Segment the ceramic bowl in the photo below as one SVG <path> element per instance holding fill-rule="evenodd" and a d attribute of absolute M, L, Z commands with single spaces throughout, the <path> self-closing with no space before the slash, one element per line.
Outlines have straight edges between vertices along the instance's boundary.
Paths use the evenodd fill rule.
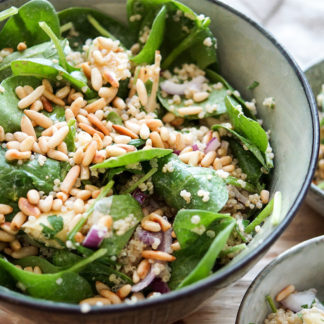
<path fill-rule="evenodd" d="M 308 80 L 313 92 L 315 96 L 321 91 L 321 87 L 324 82 L 324 59 L 322 59 L 311 65 L 305 70 L 305 74 Z M 324 191 L 320 189 L 314 184 L 312 183 L 306 198 L 307 203 L 315 210 L 324 217 Z"/>
<path fill-rule="evenodd" d="M 212 21 L 211 28 L 218 40 L 221 71 L 225 78 L 248 99 L 255 97 L 260 104 L 259 109 L 260 118 L 264 119 L 264 127 L 271 130 L 272 138 L 271 142 L 275 153 L 275 167 L 270 185 L 272 194 L 280 189 L 283 195 L 281 222 L 276 228 L 268 221 L 246 250 L 220 271 L 197 283 L 185 288 L 168 294 L 131 305 L 124 304 L 105 307 L 96 307 L 88 314 L 81 314 L 79 306 L 39 300 L 0 288 L 0 307 L 33 320 L 38 323 L 108 323 L 112 324 L 133 323 L 172 323 L 195 311 L 206 299 L 222 288 L 226 287 L 244 275 L 264 254 L 280 235 L 292 219 L 304 197 L 312 178 L 318 153 L 319 131 L 317 111 L 314 99 L 305 77 L 294 61 L 269 33 L 250 19 L 221 2 L 185 0 L 183 2 L 198 12 L 211 17 Z M 71 6 L 86 6 L 96 8 L 126 22 L 125 2 L 118 0 L 51 0 L 58 10 Z M 273 96 L 277 102 L 274 110 L 262 106 L 263 98 Z M 26 1 L 8 0 L 0 5 L 1 10 L 12 5 L 19 6 Z M 253 91 L 246 89 L 255 80 L 260 82 L 260 86 Z"/>
<path fill-rule="evenodd" d="M 269 295 L 274 298 L 280 290 L 292 283 L 298 291 L 306 290 L 310 288 L 316 288 L 318 292 L 317 296 L 320 300 L 324 300 L 324 281 L 321 279 L 324 272 L 324 258 L 320 257 L 323 253 L 324 247 L 324 236 L 319 236 L 299 244 L 288 250 L 275 259 L 258 275 L 249 288 L 245 295 L 240 307 L 235 324 L 242 324 L 255 323 L 262 324 L 267 316 L 271 312 L 264 296 Z"/>

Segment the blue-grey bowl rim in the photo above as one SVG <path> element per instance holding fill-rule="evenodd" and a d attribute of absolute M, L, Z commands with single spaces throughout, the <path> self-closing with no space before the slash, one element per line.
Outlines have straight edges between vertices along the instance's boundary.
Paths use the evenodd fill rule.
<path fill-rule="evenodd" d="M 162 295 L 157 298 L 146 299 L 135 304 L 125 304 L 110 305 L 107 307 L 100 307 L 96 306 L 91 308 L 91 311 L 84 315 L 88 315 L 104 313 L 118 313 L 137 310 L 152 306 L 161 306 L 161 304 L 175 300 L 182 297 L 186 297 L 197 293 L 207 288 L 223 281 L 227 276 L 245 266 L 255 258 L 271 246 L 289 224 L 303 201 L 313 177 L 315 171 L 318 153 L 319 143 L 319 121 L 316 103 L 309 84 L 304 74 L 293 58 L 288 53 L 283 46 L 279 44 L 275 38 L 259 24 L 244 14 L 229 6 L 217 0 L 207 0 L 211 3 L 224 8 L 245 21 L 251 25 L 264 35 L 281 53 L 295 72 L 302 85 L 311 109 L 312 120 L 313 138 L 311 159 L 306 177 L 296 199 L 287 213 L 286 217 L 283 220 L 265 240 L 245 258 L 239 261 L 231 267 L 227 269 L 219 274 L 215 273 L 207 278 L 200 281 L 187 287 Z M 55 303 L 44 300 L 31 298 L 26 299 L 26 296 L 18 294 L 14 296 L 8 296 L 8 291 L 0 291 L 0 299 L 17 305 L 22 305 L 45 311 L 60 311 L 62 314 L 67 313 L 81 313 L 79 305 L 73 305 L 65 303 Z"/>
<path fill-rule="evenodd" d="M 282 253 L 270 262 L 255 278 L 249 287 L 244 296 L 240 305 L 237 315 L 235 324 L 239 324 L 240 318 L 243 314 L 242 314 L 244 307 L 245 301 L 258 283 L 261 280 L 266 276 L 271 273 L 271 269 L 282 262 L 283 260 L 287 259 L 298 251 L 304 249 L 306 246 L 311 245 L 319 241 L 324 240 L 324 235 L 321 235 L 302 242 L 290 248 Z"/>

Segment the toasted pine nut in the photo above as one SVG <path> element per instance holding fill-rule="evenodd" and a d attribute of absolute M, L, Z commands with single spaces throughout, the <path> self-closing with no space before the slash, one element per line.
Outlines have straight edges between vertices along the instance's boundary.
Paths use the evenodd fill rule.
<path fill-rule="evenodd" d="M 117 146 L 118 145 L 111 145 L 106 148 L 107 155 L 110 157 L 114 157 L 119 156 L 126 154 L 126 150 Z"/>
<path fill-rule="evenodd" d="M 267 204 L 269 202 L 269 198 L 270 194 L 268 190 L 262 190 L 260 193 L 260 197 L 263 204 Z"/>
<path fill-rule="evenodd" d="M 90 165 L 96 153 L 97 147 L 97 142 L 93 140 L 88 146 L 84 155 L 82 162 L 82 166 L 86 166 Z"/>
<path fill-rule="evenodd" d="M 50 211 L 52 209 L 53 201 L 53 197 L 54 196 L 50 195 L 45 198 L 46 199 L 41 199 L 38 204 L 39 207 L 41 211 L 45 213 Z"/>
<path fill-rule="evenodd" d="M 88 62 L 85 62 L 81 64 L 81 68 L 88 79 L 89 78 L 91 77 L 91 70 Z"/>
<path fill-rule="evenodd" d="M 95 199 L 98 197 L 101 192 L 101 189 L 97 190 L 92 192 L 92 198 Z"/>
<path fill-rule="evenodd" d="M 201 113 L 203 110 L 203 108 L 199 106 L 192 106 L 190 107 L 183 107 L 178 109 L 178 113 L 183 116 L 188 115 L 195 115 Z"/>
<path fill-rule="evenodd" d="M 10 205 L 4 204 L 0 204 L 0 214 L 5 214 L 3 215 L 10 214 L 13 210 L 13 209 Z"/>
<path fill-rule="evenodd" d="M 119 135 L 114 137 L 114 142 L 118 144 L 127 144 L 131 141 L 131 137 L 124 135 Z"/>
<path fill-rule="evenodd" d="M 35 266 L 33 270 L 34 273 L 38 274 L 42 274 L 42 271 L 40 267 L 39 266 Z"/>
<path fill-rule="evenodd" d="M 27 192 L 27 198 L 30 203 L 34 205 L 37 205 L 40 199 L 40 196 L 38 191 L 34 189 L 32 189 Z"/>
<path fill-rule="evenodd" d="M 154 221 L 146 220 L 147 219 L 143 220 L 141 224 L 142 228 L 145 230 L 153 232 L 159 232 L 161 231 L 161 227 L 160 224 Z"/>
<path fill-rule="evenodd" d="M 2 230 L 0 230 L 0 242 L 11 242 L 15 240 L 15 236 L 6 232 Z"/>
<path fill-rule="evenodd" d="M 29 272 L 33 272 L 33 268 L 30 266 L 28 266 L 23 269 L 23 270 Z"/>
<path fill-rule="evenodd" d="M 66 193 L 62 192 L 58 192 L 56 195 L 56 197 L 64 202 L 68 199 L 68 195 Z"/>
<path fill-rule="evenodd" d="M 176 243 L 175 241 L 172 245 L 171 243 L 171 247 L 173 251 L 177 251 L 181 249 L 180 244 L 177 240 Z"/>
<path fill-rule="evenodd" d="M 30 151 L 26 152 L 19 152 L 18 150 L 14 149 L 10 149 L 5 152 L 5 157 L 8 161 L 15 160 L 26 160 L 30 159 L 31 155 L 31 153 Z"/>
<path fill-rule="evenodd" d="M 85 238 L 83 234 L 81 232 L 77 232 L 75 236 L 74 237 L 75 241 L 79 243 L 81 243 L 84 239 Z"/>
<path fill-rule="evenodd" d="M 70 107 L 70 109 L 73 113 L 75 117 L 76 116 L 78 115 L 80 110 L 83 105 L 83 103 L 84 101 L 82 97 L 79 97 L 75 99 L 72 103 Z"/>
<path fill-rule="evenodd" d="M 43 93 L 43 96 L 54 103 L 60 106 L 64 107 L 65 105 L 64 101 L 61 99 L 57 97 L 52 93 L 45 89 Z"/>
<path fill-rule="evenodd" d="M 130 293 L 132 288 L 132 286 L 128 284 L 127 284 L 123 286 L 117 291 L 117 296 L 118 294 L 119 298 L 123 299 L 127 297 Z"/>
<path fill-rule="evenodd" d="M 199 92 L 195 92 L 193 95 L 193 100 L 196 102 L 201 102 L 205 100 L 209 97 L 209 93 L 206 91 L 203 91 Z"/>
<path fill-rule="evenodd" d="M 81 164 L 83 159 L 83 148 L 81 147 L 79 147 L 76 151 L 73 158 L 74 158 L 75 165 L 76 164 Z"/>
<path fill-rule="evenodd" d="M 162 119 L 164 123 L 169 123 L 173 121 L 175 121 L 173 120 L 177 117 L 171 112 L 169 112 L 165 114 Z"/>
<path fill-rule="evenodd" d="M 18 102 L 18 107 L 21 109 L 25 109 L 42 96 L 44 91 L 45 91 L 45 87 L 43 85 L 38 87 L 34 90 L 34 91 L 22 99 Z"/>
<path fill-rule="evenodd" d="M 71 109 L 67 108 L 65 111 L 65 118 L 67 122 L 69 121 L 75 117 Z"/>
<path fill-rule="evenodd" d="M 15 241 L 10 242 L 10 247 L 13 251 L 17 251 L 21 249 L 21 243 L 17 240 L 13 240 Z"/>
<path fill-rule="evenodd" d="M 62 142 L 62 143 L 58 145 L 57 150 L 67 155 L 68 155 L 68 153 L 67 144 L 64 142 Z"/>
<path fill-rule="evenodd" d="M 11 223 L 9 222 L 5 222 L 0 225 L 1 229 L 10 234 L 15 235 L 18 233 L 18 230 L 13 230 L 11 227 Z"/>
<path fill-rule="evenodd" d="M 0 214 L 0 224 L 3 224 L 5 221 L 5 216 L 2 214 Z"/>
<path fill-rule="evenodd" d="M 109 290 L 109 287 L 105 284 L 99 281 L 96 281 L 95 286 L 98 293 L 100 294 L 100 291 L 103 290 Z"/>
<path fill-rule="evenodd" d="M 15 88 L 15 92 L 18 98 L 21 99 L 22 99 L 27 96 L 27 94 L 22 86 L 18 86 Z"/>
<path fill-rule="evenodd" d="M 159 223 L 163 232 L 164 232 L 171 228 L 171 224 L 165 219 L 160 215 L 154 212 L 149 215 L 149 219 L 152 221 Z"/>
<path fill-rule="evenodd" d="M 215 151 L 211 151 L 209 152 L 208 152 L 202 160 L 201 162 L 201 166 L 204 167 L 208 167 L 212 164 L 216 157 L 216 153 Z"/>
<path fill-rule="evenodd" d="M 33 126 L 29 118 L 25 115 L 21 117 L 21 131 L 25 133 L 30 136 L 34 136 L 33 137 L 36 141 L 36 134 Z"/>
<path fill-rule="evenodd" d="M 90 298 L 85 299 L 81 301 L 80 300 L 80 304 L 86 304 L 91 306 L 104 305 L 110 305 L 111 303 L 112 302 L 108 299 L 103 297 L 92 297 Z"/>
<path fill-rule="evenodd" d="M 19 146 L 19 150 L 23 152 L 30 151 L 32 150 L 33 146 L 33 145 L 35 142 L 35 141 L 34 137 L 30 136 L 27 137 L 21 142 Z"/>
<path fill-rule="evenodd" d="M 63 204 L 61 199 L 54 199 L 53 203 L 52 208 L 54 211 L 60 211 L 62 208 Z"/>
<path fill-rule="evenodd" d="M 160 132 L 160 134 L 162 141 L 168 141 L 169 137 L 169 132 L 167 128 L 165 127 L 161 127 Z"/>
<path fill-rule="evenodd" d="M 33 145 L 32 151 L 36 153 L 42 154 L 43 153 L 40 148 L 38 144 L 38 143 L 35 142 Z"/>
<path fill-rule="evenodd" d="M 136 134 L 130 130 L 125 127 L 120 125 L 115 125 L 115 124 L 111 126 L 120 134 L 128 136 L 132 138 L 132 139 L 136 139 L 138 138 L 137 134 Z"/>
<path fill-rule="evenodd" d="M 42 153 L 45 154 L 47 153 L 49 149 L 47 141 L 47 138 L 43 136 L 42 136 L 38 139 L 38 143 L 40 150 L 41 148 Z"/>
<path fill-rule="evenodd" d="M 215 158 L 214 163 L 213 161 L 213 166 L 215 170 L 219 170 L 222 169 L 222 164 L 219 158 Z"/>
<path fill-rule="evenodd" d="M 146 125 L 152 130 L 156 130 L 161 127 L 163 126 L 163 124 L 161 120 L 159 119 L 149 119 L 145 120 Z"/>
<path fill-rule="evenodd" d="M 114 73 L 111 71 L 106 67 L 104 67 L 103 70 L 103 76 L 106 81 L 110 83 L 112 87 L 119 87 L 119 83 Z"/>
<path fill-rule="evenodd" d="M 87 113 L 92 113 L 98 110 L 102 109 L 106 106 L 106 102 L 104 98 L 101 98 L 95 101 L 90 104 L 89 104 L 84 108 L 89 112 Z"/>
<path fill-rule="evenodd" d="M 95 67 L 91 69 L 91 83 L 94 90 L 99 91 L 99 90 L 102 86 L 103 80 L 102 81 L 102 76 L 98 68 Z"/>
<path fill-rule="evenodd" d="M 48 157 L 49 157 L 56 160 L 65 162 L 69 159 L 67 155 L 57 150 L 50 149 L 47 153 Z"/>
<path fill-rule="evenodd" d="M 80 178 L 82 180 L 88 180 L 90 177 L 90 172 L 88 167 L 86 166 L 81 165 L 81 169 Z"/>
<path fill-rule="evenodd" d="M 145 249 L 142 253 L 142 257 L 147 259 L 151 259 L 163 261 L 171 262 L 175 260 L 176 258 L 172 255 L 168 253 L 160 251 L 146 250 Z"/>
<path fill-rule="evenodd" d="M 140 129 L 140 133 L 139 133 L 141 138 L 145 140 L 149 138 L 150 134 L 150 130 L 146 124 L 143 124 Z"/>
<path fill-rule="evenodd" d="M 108 104 L 114 99 L 117 94 L 118 90 L 118 88 L 110 87 L 103 87 L 99 89 L 98 95 L 106 100 L 106 104 Z"/>
<path fill-rule="evenodd" d="M 125 126 L 129 129 L 136 134 L 139 134 L 140 130 L 140 125 L 136 124 L 138 123 L 132 122 L 127 120 L 126 122 L 125 120 Z"/>
<path fill-rule="evenodd" d="M 121 300 L 118 295 L 109 290 L 105 289 L 103 289 L 100 291 L 100 295 L 110 300 L 112 304 L 120 304 L 121 302 Z"/>
<path fill-rule="evenodd" d="M 89 134 L 93 136 L 94 134 L 98 134 L 102 139 L 104 138 L 104 134 L 101 132 L 96 130 L 91 126 L 81 122 L 80 124 L 79 122 L 79 127 L 83 130 Z M 77 116 L 80 117 L 82 116 Z"/>
<path fill-rule="evenodd" d="M 138 271 L 134 271 L 132 276 L 132 280 L 135 284 L 139 282 L 140 280 L 139 276 L 137 272 Z"/>
<path fill-rule="evenodd" d="M 235 170 L 235 166 L 231 164 L 231 165 L 224 166 L 223 169 L 224 171 L 229 172 L 233 172 Z"/>
<path fill-rule="evenodd" d="M 25 222 L 27 218 L 27 214 L 26 216 L 23 212 L 18 212 L 13 218 L 10 225 L 10 228 L 15 231 L 20 229 L 21 227 Z"/>
<path fill-rule="evenodd" d="M 41 100 L 39 99 L 37 100 L 33 103 L 32 104 L 30 108 L 31 110 L 36 111 L 37 111 L 37 112 L 42 110 L 43 108 L 43 104 Z"/>
<path fill-rule="evenodd" d="M 57 90 L 56 95 L 55 93 L 56 97 L 57 97 L 61 99 L 63 99 L 68 96 L 69 93 L 71 89 L 70 86 L 67 86 L 63 87 L 61 89 Z"/>
<path fill-rule="evenodd" d="M 7 142 L 7 149 L 12 149 L 19 150 L 20 146 L 20 143 L 17 141 L 9 141 L 11 142 Z"/>
<path fill-rule="evenodd" d="M 143 107 L 144 106 L 147 104 L 148 100 L 148 96 L 146 88 L 144 82 L 140 79 L 138 78 L 136 82 L 136 88 L 139 98 L 140 101 Z"/>
<path fill-rule="evenodd" d="M 44 109 L 48 112 L 52 112 L 53 111 L 53 107 L 52 105 L 46 97 L 42 96 L 41 95 L 40 99 Z"/>
<path fill-rule="evenodd" d="M 27 46 L 25 42 L 20 42 L 19 44 L 18 42 L 17 49 L 19 51 L 23 51 L 28 48 L 27 47 Z"/>
<path fill-rule="evenodd" d="M 19 251 L 15 251 L 11 253 L 11 257 L 15 258 L 16 259 L 20 259 L 29 256 L 34 256 L 38 255 L 38 248 L 34 246 L 25 246 L 27 247 L 22 247 Z"/>
<path fill-rule="evenodd" d="M 30 85 L 26 85 L 25 84 L 24 89 L 27 95 L 31 94 L 34 90 L 33 87 L 29 86 Z"/>
<path fill-rule="evenodd" d="M 136 271 L 139 276 L 140 279 L 144 279 L 147 275 L 151 268 L 151 265 L 147 259 L 143 259 L 139 264 Z"/>
<path fill-rule="evenodd" d="M 98 224 L 103 226 L 107 228 L 108 230 L 112 227 L 113 221 L 112 217 L 110 215 L 106 215 L 106 216 L 101 217 L 98 222 Z"/>
<path fill-rule="evenodd" d="M 93 114 L 92 113 L 87 116 L 89 121 L 101 131 L 105 135 L 109 135 L 110 133 L 106 126 L 103 123 L 100 119 Z"/>
<path fill-rule="evenodd" d="M 124 100 L 123 99 L 119 97 L 115 97 L 115 98 L 112 103 L 114 107 L 119 109 L 122 110 L 126 108 L 126 104 Z"/>
<path fill-rule="evenodd" d="M 172 126 L 177 127 L 183 124 L 184 122 L 184 118 L 178 117 L 176 117 L 171 123 Z"/>
<path fill-rule="evenodd" d="M 160 148 L 164 148 L 164 145 L 158 132 L 155 131 L 150 134 L 150 138 L 152 141 L 153 146 L 156 147 Z"/>
<path fill-rule="evenodd" d="M 77 193 L 76 197 L 81 199 L 85 201 L 86 200 L 87 200 L 92 196 L 92 192 L 89 190 L 81 190 Z"/>
<path fill-rule="evenodd" d="M 15 132 L 14 135 L 14 137 L 17 141 L 22 142 L 28 135 L 22 132 Z"/>
<path fill-rule="evenodd" d="M 47 91 L 48 91 L 52 93 L 53 93 L 53 88 L 51 84 L 47 79 L 43 79 L 42 82 L 42 83 Z"/>
<path fill-rule="evenodd" d="M 94 139 L 97 143 L 97 146 L 98 150 L 102 150 L 103 146 L 103 143 L 100 136 L 96 133 L 93 135 L 93 141 Z"/>
<path fill-rule="evenodd" d="M 290 285 L 288 286 L 283 289 L 277 294 L 276 298 L 275 298 L 277 302 L 279 302 L 283 300 L 295 291 L 295 287 L 294 285 Z"/>
<path fill-rule="evenodd" d="M 231 164 L 232 160 L 232 157 L 228 156 L 224 156 L 220 158 L 220 162 L 222 163 L 222 166 L 226 166 L 230 164 Z"/>
<path fill-rule="evenodd" d="M 74 203 L 73 205 L 73 209 L 76 214 L 83 213 L 84 209 L 84 201 L 82 199 L 78 198 L 77 198 Z"/>
<path fill-rule="evenodd" d="M 80 174 L 80 166 L 76 165 L 70 169 L 60 187 L 61 191 L 62 191 L 68 194 L 71 190 Z"/>
<path fill-rule="evenodd" d="M 48 148 L 53 149 L 63 142 L 69 131 L 69 127 L 67 126 L 65 126 L 61 128 L 50 137 L 47 143 L 48 147 Z"/>

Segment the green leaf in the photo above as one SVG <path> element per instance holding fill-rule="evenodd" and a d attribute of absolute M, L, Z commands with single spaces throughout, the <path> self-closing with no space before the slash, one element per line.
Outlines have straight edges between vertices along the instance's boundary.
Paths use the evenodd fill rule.
<path fill-rule="evenodd" d="M 60 35 L 60 31 L 59 20 L 57 15 L 55 9 L 50 2 L 43 0 L 31 0 L 19 8 L 18 13 L 10 18 L 3 27 L 0 33 L 0 43 L 2 48 L 9 47 L 15 49 L 20 42 L 25 41 L 28 47 L 45 42 L 49 40 L 48 36 L 40 31 L 38 23 L 41 21 L 45 21 L 51 28 L 58 38 Z"/>
<path fill-rule="evenodd" d="M 114 256 L 112 255 L 118 256 L 121 251 L 126 245 L 131 237 L 137 225 L 141 220 L 143 216 L 142 210 L 139 204 L 131 195 L 127 194 L 128 195 L 115 195 L 102 199 L 96 203 L 95 210 L 101 214 L 106 215 L 111 215 L 115 225 L 115 222 L 121 220 L 125 220 L 129 225 L 127 230 L 121 233 L 114 228 L 113 230 L 113 234 L 111 237 L 105 238 L 100 247 L 106 248 L 108 255 Z M 132 220 L 126 219 L 130 217 Z"/>
<path fill-rule="evenodd" d="M 22 266 L 23 268 L 29 266 L 33 267 L 38 266 L 42 269 L 42 273 L 56 273 L 62 270 L 64 268 L 62 267 L 56 266 L 54 265 L 44 258 L 39 256 L 29 256 L 24 258 L 13 260 L 14 264 Z M 67 263 L 62 266 L 67 267 Z"/>
<path fill-rule="evenodd" d="M 123 125 L 123 121 L 122 119 L 116 112 L 112 111 L 107 115 L 106 119 L 107 121 L 111 121 L 113 124 L 122 125 Z"/>
<path fill-rule="evenodd" d="M 163 40 L 164 30 L 165 30 L 166 14 L 167 11 L 165 6 L 163 6 L 158 13 L 155 18 L 153 22 L 151 30 L 147 41 L 142 49 L 139 54 L 130 59 L 136 64 L 140 64 L 144 63 L 149 64 L 154 63 L 155 51 L 158 50 Z"/>
<path fill-rule="evenodd" d="M 13 6 L 9 8 L 0 12 L 0 21 L 2 21 L 12 16 L 17 14 L 18 13 L 18 9 L 15 7 Z"/>
<path fill-rule="evenodd" d="M 248 139 L 243 136 L 242 136 L 235 131 L 225 126 L 221 125 L 213 125 L 212 128 L 213 130 L 217 130 L 221 128 L 225 129 L 227 131 L 239 140 L 239 141 L 243 146 L 244 150 L 246 147 L 257 159 L 267 171 L 274 166 L 272 165 L 267 164 L 265 160 L 264 155 L 260 152 L 259 148 Z"/>
<path fill-rule="evenodd" d="M 268 139 L 267 135 L 265 131 L 258 122 L 249 118 L 244 115 L 242 111 L 242 107 L 239 107 L 235 105 L 230 97 L 226 97 L 225 102 L 230 121 L 233 126 L 234 130 L 238 133 L 251 141 L 255 145 L 259 148 L 261 152 L 265 153 L 268 146 Z"/>
<path fill-rule="evenodd" d="M 20 285 L 24 287 L 26 293 L 33 297 L 60 302 L 77 303 L 81 300 L 92 296 L 93 294 L 92 290 L 88 282 L 82 277 L 78 273 L 87 265 L 106 254 L 106 249 L 100 249 L 87 258 L 83 259 L 71 267 L 65 270 L 56 273 L 38 274 L 22 270 L 4 259 L 0 258 L 0 267 L 8 272 Z"/>
<path fill-rule="evenodd" d="M 194 209 L 190 210 L 186 209 L 182 209 L 176 214 L 173 225 L 173 229 L 179 242 L 182 250 L 189 247 L 201 236 L 197 232 L 206 230 L 211 224 L 217 220 L 227 219 L 231 219 L 230 214 L 221 214 L 203 210 L 196 210 Z"/>
<path fill-rule="evenodd" d="M 95 9 L 89 8 L 76 7 L 73 7 L 60 11 L 58 15 L 62 26 L 68 23 L 72 22 L 74 29 L 77 33 L 73 33 L 73 36 L 69 35 L 69 31 L 65 34 L 70 41 L 71 47 L 74 49 L 81 49 L 83 45 L 87 39 L 93 39 L 101 35 L 96 28 L 94 28 L 87 18 L 90 14 L 96 21 L 100 22 L 100 25 L 112 35 L 118 39 L 125 47 L 130 48 L 134 44 L 135 40 L 134 33 L 121 23 L 108 16 L 102 12 Z"/>
<path fill-rule="evenodd" d="M 165 157 L 159 160 L 159 171 L 152 177 L 155 191 L 160 197 L 164 199 L 169 206 L 178 209 L 184 208 L 189 209 L 194 209 L 207 210 L 215 212 L 219 211 L 226 203 L 228 199 L 228 192 L 224 180 L 218 176 L 216 172 L 210 168 L 192 167 L 180 161 L 176 155 L 172 154 Z M 181 194 L 185 191 L 191 195 L 189 200 L 185 200 Z M 168 163 L 168 169 L 173 169 L 172 173 L 168 171 L 163 167 Z M 207 199 L 203 197 L 202 193 L 208 195 Z"/>
<path fill-rule="evenodd" d="M 260 84 L 258 81 L 253 81 L 248 87 L 249 90 L 252 90 L 258 87 Z"/>
<path fill-rule="evenodd" d="M 76 120 L 73 118 L 68 121 L 68 123 L 69 131 L 67 135 L 64 140 L 67 145 L 67 148 L 69 152 L 75 152 L 76 147 L 75 146 L 76 128 Z"/>
<path fill-rule="evenodd" d="M 4 203 L 9 202 L 16 202 L 21 197 L 25 197 L 29 189 L 35 189 L 39 191 L 43 191 L 46 194 L 53 190 L 54 180 L 57 179 L 63 180 L 70 166 L 66 163 L 47 158 L 43 166 L 38 163 L 38 155 L 35 156 L 35 159 L 25 162 L 21 165 L 16 162 L 8 162 L 5 158 L 5 150 L 0 147 L 0 181 L 1 187 L 7 189 L 2 191 L 0 201 Z"/>
<path fill-rule="evenodd" d="M 57 77 L 61 77 L 67 82 L 71 84 L 85 94 L 88 98 L 92 98 L 96 97 L 96 93 L 87 86 L 87 80 L 82 71 L 74 71 L 69 73 L 65 70 L 59 65 L 54 63 L 50 60 L 42 58 L 32 58 L 28 59 L 21 59 L 11 62 L 11 68 L 14 75 L 27 76 L 33 76 L 39 78 L 44 78 L 52 80 L 57 82 Z M 85 88 L 87 90 L 84 92 Z"/>
<path fill-rule="evenodd" d="M 136 147 L 137 148 L 138 148 L 145 145 L 145 140 L 141 139 L 132 139 L 128 144 L 128 145 L 132 145 Z"/>
<path fill-rule="evenodd" d="M 41 225 L 43 228 L 42 232 L 47 239 L 54 239 L 56 235 L 57 234 L 63 229 L 64 225 L 63 218 L 60 216 L 54 215 L 50 215 L 52 216 L 48 216 L 47 219 L 51 227 L 45 226 L 47 225 L 41 224 Z"/>
<path fill-rule="evenodd" d="M 160 158 L 164 156 L 168 155 L 173 151 L 169 149 L 153 148 L 152 149 L 135 151 L 134 152 L 130 152 L 124 155 L 117 157 L 113 157 L 106 160 L 91 167 L 92 169 L 103 168 L 112 168 L 129 165 L 144 161 L 150 160 L 154 158 Z"/>
<path fill-rule="evenodd" d="M 240 179 L 238 179 L 232 176 L 228 176 L 225 180 L 226 184 L 229 184 L 234 186 L 245 190 L 251 193 L 257 193 L 260 191 L 257 187 L 252 184 Z"/>
<path fill-rule="evenodd" d="M 220 221 L 216 220 L 194 243 L 185 248 L 175 252 L 174 255 L 176 259 L 171 265 L 172 273 L 169 285 L 172 289 L 178 289 L 191 284 L 207 277 L 211 274 L 213 268 L 217 258 L 224 247 L 234 227 L 235 223 L 235 219 L 228 219 Z M 211 230 L 216 236 L 211 235 Z"/>

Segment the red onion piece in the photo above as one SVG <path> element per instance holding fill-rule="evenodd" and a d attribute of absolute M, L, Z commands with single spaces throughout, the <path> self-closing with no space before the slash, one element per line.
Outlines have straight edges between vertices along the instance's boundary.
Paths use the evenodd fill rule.
<path fill-rule="evenodd" d="M 168 286 L 166 282 L 164 282 L 159 278 L 155 278 L 151 284 L 150 286 L 151 288 L 154 292 L 158 292 L 162 294 L 164 294 L 170 292 L 170 288 Z"/>
<path fill-rule="evenodd" d="M 183 84 L 176 83 L 170 80 L 166 80 L 160 83 L 161 90 L 162 90 L 171 95 L 184 95 L 186 90 L 191 89 L 199 91 L 201 91 L 203 83 L 207 80 L 204 76 L 198 76 L 194 78 L 191 81 L 182 83 Z"/>
<path fill-rule="evenodd" d="M 173 154 L 174 153 L 177 155 L 179 155 L 181 151 L 179 150 L 173 150 Z"/>
<path fill-rule="evenodd" d="M 82 243 L 83 246 L 90 248 L 98 248 L 103 240 L 105 236 L 107 233 L 107 229 L 103 227 L 101 228 L 100 229 L 98 225 L 92 225 L 84 240 Z"/>
<path fill-rule="evenodd" d="M 199 149 L 199 148 L 197 144 L 196 144 L 192 145 L 193 152 L 194 151 L 200 150 Z"/>
<path fill-rule="evenodd" d="M 141 291 L 149 286 L 155 278 L 156 276 L 153 270 L 153 264 L 151 265 L 151 269 L 150 271 L 144 279 L 138 283 L 133 286 L 132 287 L 132 292 L 137 292 Z"/>
<path fill-rule="evenodd" d="M 151 232 L 141 229 L 137 231 L 138 237 L 144 244 L 151 245 L 155 242 L 156 239 L 160 240 L 161 243 L 162 239 L 162 232 Z"/>
<path fill-rule="evenodd" d="M 213 151 L 215 151 L 220 147 L 220 143 L 218 139 L 214 137 L 207 143 L 205 150 L 203 151 L 206 153 Z"/>
<path fill-rule="evenodd" d="M 158 250 L 161 251 L 169 253 L 172 253 L 171 245 L 172 243 L 172 239 L 171 232 L 172 234 L 172 229 L 170 229 L 165 232 L 163 232 L 163 235 L 162 240 L 159 246 L 158 245 Z"/>
<path fill-rule="evenodd" d="M 142 205 L 143 205 L 148 196 L 139 189 L 137 188 L 132 194 L 133 198 L 138 201 L 139 204 Z"/>

